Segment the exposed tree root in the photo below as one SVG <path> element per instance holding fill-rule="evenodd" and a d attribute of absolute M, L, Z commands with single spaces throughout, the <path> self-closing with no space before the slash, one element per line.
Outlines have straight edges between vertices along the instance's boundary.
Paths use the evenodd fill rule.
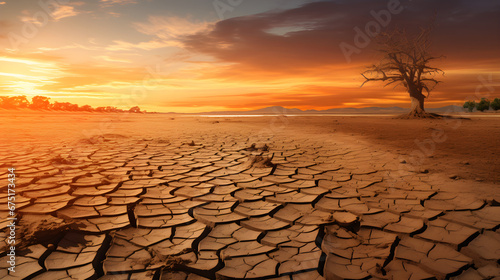
<path fill-rule="evenodd" d="M 394 118 L 399 119 L 470 119 L 458 116 L 442 115 L 434 113 L 428 113 L 424 111 L 420 112 L 416 111 L 412 111 L 412 112 L 405 114 L 400 115 Z"/>
<path fill-rule="evenodd" d="M 434 119 L 440 119 L 445 117 L 445 116 L 433 113 L 428 113 L 424 111 L 423 112 L 413 111 L 412 112 L 395 117 L 398 119 L 419 119 L 423 118 Z"/>
<path fill-rule="evenodd" d="M 249 167 L 263 168 L 267 168 L 274 167 L 277 165 L 273 163 L 272 164 L 271 158 L 267 157 L 263 157 L 259 155 L 255 156 L 250 156 L 250 157 L 247 163 Z"/>

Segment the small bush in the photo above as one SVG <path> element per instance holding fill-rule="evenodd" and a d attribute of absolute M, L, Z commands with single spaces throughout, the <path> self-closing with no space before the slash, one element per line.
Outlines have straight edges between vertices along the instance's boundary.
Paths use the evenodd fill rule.
<path fill-rule="evenodd" d="M 495 98 L 491 103 L 490 105 L 493 110 L 496 111 L 500 109 L 500 100 L 499 98 Z"/>
<path fill-rule="evenodd" d="M 473 110 L 476 106 L 476 105 L 475 101 L 468 101 L 464 103 L 463 108 L 468 109 L 469 112 L 472 112 Z"/>
<path fill-rule="evenodd" d="M 490 106 L 490 102 L 489 100 L 485 98 L 481 98 L 480 103 L 479 101 L 476 105 L 476 109 L 479 111 L 483 112 L 484 110 L 488 110 Z"/>

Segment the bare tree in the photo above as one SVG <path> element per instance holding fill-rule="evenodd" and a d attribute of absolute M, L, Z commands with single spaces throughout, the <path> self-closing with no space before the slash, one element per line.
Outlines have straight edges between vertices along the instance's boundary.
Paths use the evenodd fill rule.
<path fill-rule="evenodd" d="M 403 85 L 409 94 L 411 101 L 411 110 L 409 114 L 402 117 L 407 118 L 432 118 L 439 117 L 439 115 L 426 113 L 424 107 L 424 100 L 429 97 L 430 93 L 440 81 L 435 79 L 436 75 L 445 73 L 440 69 L 435 67 L 431 67 L 430 64 L 433 60 L 440 58 L 429 53 L 431 28 L 422 28 L 420 33 L 415 36 L 409 36 L 405 30 L 398 30 L 388 33 L 381 33 L 377 38 L 379 49 L 383 56 L 380 62 L 369 67 L 365 72 L 360 74 L 366 79 L 361 86 L 370 81 L 380 81 L 385 82 L 385 86 L 392 85 Z"/>

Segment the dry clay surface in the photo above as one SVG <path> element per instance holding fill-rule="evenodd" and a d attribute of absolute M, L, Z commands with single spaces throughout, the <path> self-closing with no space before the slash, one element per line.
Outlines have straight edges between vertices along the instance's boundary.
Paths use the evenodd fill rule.
<path fill-rule="evenodd" d="M 9 273 L 5 243 L 1 244 L 0 279 L 190 279 L 427 279 L 500 279 L 500 209 L 497 197 L 439 187 L 450 182 L 426 174 L 402 170 L 396 156 L 344 135 L 319 139 L 296 132 L 278 131 L 270 135 L 220 128 L 225 124 L 205 122 L 203 134 L 186 129 L 156 138 L 124 133 L 99 135 L 78 141 L 65 142 L 60 139 L 47 143 L 31 143 L 12 152 L 8 144 L 2 145 L 2 178 L 7 178 L 7 167 L 16 166 L 16 211 L 18 219 L 16 273 Z M 8 210 L 3 206 L 0 239 L 7 238 Z M 1 206 L 7 203 L 7 185 L 2 183 Z"/>

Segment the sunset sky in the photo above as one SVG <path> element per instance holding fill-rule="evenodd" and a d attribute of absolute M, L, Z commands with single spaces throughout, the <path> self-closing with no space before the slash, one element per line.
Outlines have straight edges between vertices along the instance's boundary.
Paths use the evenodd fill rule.
<path fill-rule="evenodd" d="M 396 106 L 409 107 L 409 98 L 402 88 L 383 87 L 375 83 L 359 88 L 364 79 L 358 74 L 380 57 L 373 42 L 361 48 L 347 59 L 340 47 L 342 42 L 355 46 L 356 26 L 363 30 L 368 23 L 375 20 L 373 14 L 399 3 L 395 0 L 340 0 L 336 1 L 298 0 L 78 0 L 0 0 L 0 95 L 48 96 L 54 101 L 64 101 L 97 107 L 109 105 L 125 109 L 137 104 L 144 110 L 162 112 L 197 112 L 227 110 L 248 110 L 277 105 L 291 108 L 310 109 L 323 109 L 343 107 Z M 460 105 L 476 93 L 483 96 L 500 97 L 500 1 L 430 0 L 400 0 L 400 12 L 392 14 L 386 28 L 405 27 L 411 30 L 416 26 L 429 24 L 436 15 L 433 37 L 433 53 L 446 56 L 433 64 L 447 72 L 426 103 L 426 107 L 439 107 L 452 104 Z"/>

